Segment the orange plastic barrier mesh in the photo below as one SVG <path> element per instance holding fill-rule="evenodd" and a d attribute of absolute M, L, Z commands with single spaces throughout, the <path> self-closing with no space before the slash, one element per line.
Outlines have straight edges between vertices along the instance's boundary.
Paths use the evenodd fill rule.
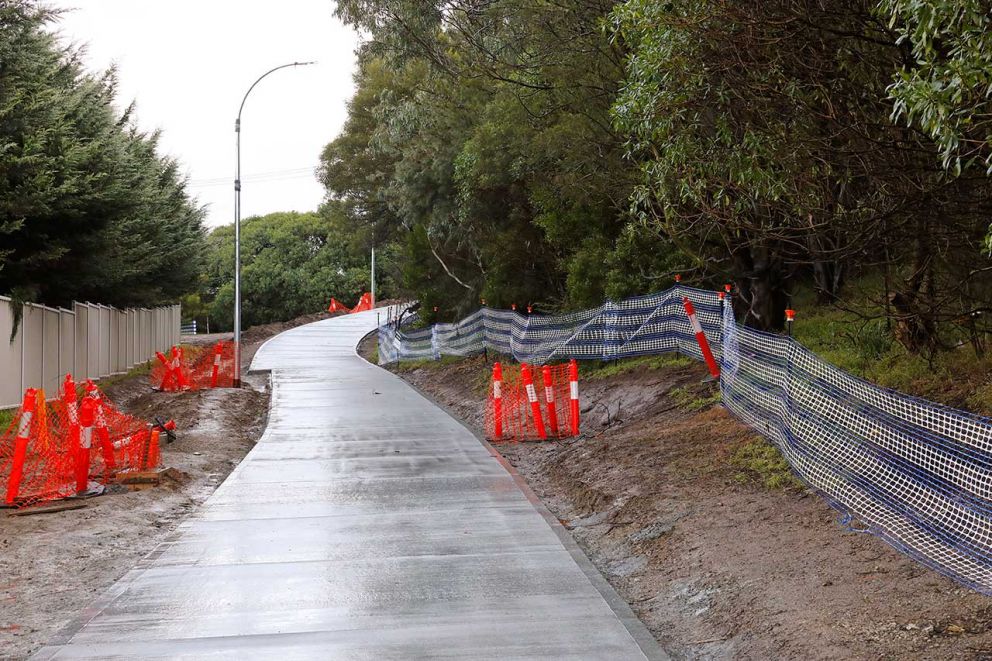
<path fill-rule="evenodd" d="M 103 484 L 123 472 L 150 469 L 158 464 L 158 452 L 148 424 L 117 409 L 92 382 L 86 382 L 82 398 L 69 375 L 57 399 L 47 403 L 44 390 L 26 390 L 22 404 L 11 424 L 0 436 L 0 478 L 6 506 L 21 507 L 71 496 L 88 490 L 93 480 Z"/>
<path fill-rule="evenodd" d="M 569 364 L 541 366 L 518 365 L 501 365 L 497 363 L 493 369 L 501 379 L 498 386 L 495 379 L 491 379 L 485 414 L 485 424 L 487 439 L 497 442 L 517 442 L 527 440 L 561 439 L 573 436 L 570 405 Z M 528 372 L 532 389 L 527 388 Z M 536 409 L 540 411 L 539 417 L 535 417 Z"/>
<path fill-rule="evenodd" d="M 371 293 L 365 292 L 360 298 L 354 308 L 349 312 L 353 313 L 371 310 L 373 309 L 373 303 Z"/>
<path fill-rule="evenodd" d="M 350 309 L 346 306 L 332 297 L 331 301 L 328 307 L 327 311 L 332 313 L 337 312 L 350 312 Z"/>
<path fill-rule="evenodd" d="M 234 343 L 230 341 L 221 341 L 201 352 L 192 364 L 191 373 L 192 388 L 196 389 L 211 388 L 233 388 L 234 370 Z"/>
<path fill-rule="evenodd" d="M 195 390 L 220 387 L 228 388 L 233 387 L 234 369 L 234 343 L 230 341 L 221 341 L 209 347 L 173 347 L 168 356 L 160 353 L 156 354 L 157 361 L 151 371 L 150 379 L 153 387 L 163 391 L 173 392 L 183 390 Z"/>

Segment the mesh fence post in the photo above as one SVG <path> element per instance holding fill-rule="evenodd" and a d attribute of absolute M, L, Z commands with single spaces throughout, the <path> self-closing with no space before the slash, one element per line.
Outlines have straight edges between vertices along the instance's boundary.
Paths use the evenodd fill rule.
<path fill-rule="evenodd" d="M 221 357 L 223 350 L 223 342 L 218 342 L 215 347 L 214 351 L 213 364 L 211 379 L 211 388 L 215 388 L 217 387 L 219 372 L 221 361 Z"/>
<path fill-rule="evenodd" d="M 578 381 L 578 368 L 576 359 L 571 359 L 569 363 L 570 414 L 570 418 L 571 432 L 573 436 L 579 436 L 580 418 L 579 396 Z"/>
<path fill-rule="evenodd" d="M 502 440 L 503 432 L 503 412 L 502 389 L 502 383 L 503 377 L 501 364 L 495 361 L 493 369 L 493 400 L 494 440 Z"/>
<path fill-rule="evenodd" d="M 87 382 L 86 387 L 89 396 L 94 403 L 95 421 L 95 428 L 103 456 L 106 478 L 116 471 L 116 462 L 114 454 L 114 447 L 110 437 L 102 395 L 96 385 L 91 382 Z"/>
<path fill-rule="evenodd" d="M 550 365 L 544 365 L 542 368 L 542 376 L 544 387 L 546 403 L 551 433 L 556 436 L 559 434 L 557 414 L 555 407 L 555 399 L 552 372 Z"/>
<path fill-rule="evenodd" d="M 719 367 L 716 363 L 705 334 L 696 316 L 695 310 L 691 300 L 687 297 L 683 297 L 683 304 L 702 354 L 711 374 L 715 379 L 719 379 L 720 373 Z"/>
<path fill-rule="evenodd" d="M 77 489 L 80 493 L 86 491 L 88 484 L 90 460 L 90 453 L 94 426 L 96 421 L 96 401 L 92 398 L 85 395 L 79 407 L 80 441 L 75 463 Z"/>
<path fill-rule="evenodd" d="M 521 365 L 521 374 L 530 406 L 534 422 L 538 436 L 541 440 L 545 440 L 547 436 L 542 417 L 540 406 L 533 381 L 531 367 L 525 363 Z"/>

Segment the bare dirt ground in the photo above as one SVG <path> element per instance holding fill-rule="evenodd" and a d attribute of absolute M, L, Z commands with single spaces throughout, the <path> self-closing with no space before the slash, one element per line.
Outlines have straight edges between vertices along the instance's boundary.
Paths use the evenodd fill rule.
<path fill-rule="evenodd" d="M 222 389 L 177 393 L 153 392 L 146 373 L 124 378 L 105 388 L 108 396 L 120 409 L 146 420 L 174 418 L 178 426 L 176 442 L 162 445 L 162 466 L 175 469 L 161 485 L 151 489 L 130 492 L 120 486 L 112 486 L 106 495 L 86 500 L 84 509 L 16 517 L 0 509 L 0 659 L 24 659 L 58 633 L 87 605 L 149 553 L 217 487 L 249 451 L 264 430 L 268 406 L 268 378 L 264 375 L 244 375 L 242 389 Z M 246 369 L 261 342 L 283 330 L 331 316 L 325 312 L 249 329 L 244 334 L 242 362 Z M 217 341 L 219 335 L 197 337 L 204 342 Z"/>
<path fill-rule="evenodd" d="M 697 364 L 638 369 L 582 381 L 584 438 L 559 442 L 504 444 L 495 446 L 520 472 L 553 513 L 559 517 L 600 570 L 674 659 L 992 659 L 992 599 L 964 588 L 905 557 L 875 537 L 846 530 L 823 500 L 795 483 L 774 489 L 765 484 L 766 475 L 741 463 L 742 452 L 757 442 L 754 434 L 712 401 L 716 386 L 702 382 L 706 371 Z M 452 363 L 394 367 L 395 372 L 480 432 L 488 368 L 480 357 Z"/>

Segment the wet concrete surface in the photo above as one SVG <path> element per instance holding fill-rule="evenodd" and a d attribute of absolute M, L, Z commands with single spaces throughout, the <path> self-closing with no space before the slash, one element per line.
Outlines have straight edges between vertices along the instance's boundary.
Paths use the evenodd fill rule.
<path fill-rule="evenodd" d="M 60 638 L 38 652 L 34 658 L 389 659 L 432 658 L 497 659 L 526 658 L 665 659 L 646 631 L 520 481 L 471 433 L 392 374 L 366 363 L 353 351 L 360 338 L 376 326 L 375 312 L 334 318 L 287 331 L 266 343 L 253 358 L 252 370 L 271 370 L 272 403 L 267 430 L 253 450 L 188 522 L 82 615 Z"/>

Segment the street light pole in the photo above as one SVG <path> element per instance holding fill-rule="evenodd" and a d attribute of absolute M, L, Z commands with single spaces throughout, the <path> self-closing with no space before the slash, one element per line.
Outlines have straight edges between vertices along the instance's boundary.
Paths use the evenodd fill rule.
<path fill-rule="evenodd" d="M 264 78 L 278 70 L 291 67 L 304 66 L 314 64 L 314 62 L 295 62 L 275 67 L 261 75 L 249 88 L 242 99 L 235 124 L 236 140 L 236 178 L 234 183 L 235 199 L 235 250 L 234 293 L 234 367 L 233 386 L 237 389 L 241 384 L 241 310 L 240 261 L 240 231 L 241 209 L 240 199 L 241 187 L 241 116 L 247 98 L 258 83 Z"/>

